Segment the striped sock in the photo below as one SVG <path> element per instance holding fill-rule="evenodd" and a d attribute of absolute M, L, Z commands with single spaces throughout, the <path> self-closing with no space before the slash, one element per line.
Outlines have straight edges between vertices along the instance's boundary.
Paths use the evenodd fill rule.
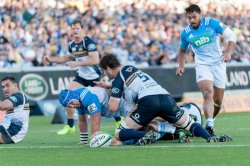
<path fill-rule="evenodd" d="M 88 144 L 88 133 L 80 133 L 80 144 Z"/>

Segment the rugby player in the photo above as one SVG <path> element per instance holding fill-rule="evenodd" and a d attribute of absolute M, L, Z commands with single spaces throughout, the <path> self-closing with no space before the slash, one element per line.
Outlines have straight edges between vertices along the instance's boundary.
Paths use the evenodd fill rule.
<path fill-rule="evenodd" d="M 178 61 L 179 61 L 179 66 L 176 71 L 176 76 L 181 76 L 184 72 L 185 56 L 189 45 L 195 55 L 195 60 L 196 80 L 201 91 L 203 96 L 203 109 L 205 114 L 206 120 L 206 129 L 211 135 L 215 135 L 214 124 L 214 119 L 219 112 L 222 106 L 226 80 L 226 62 L 230 61 L 235 45 L 237 38 L 233 31 L 228 27 L 220 21 L 213 18 L 205 18 L 201 16 L 201 10 L 198 5 L 192 4 L 186 10 L 186 14 L 190 25 L 186 26 L 181 34 L 180 40 L 180 45 Z M 219 39 L 220 35 L 228 41 L 228 46 L 223 52 L 219 44 Z"/>

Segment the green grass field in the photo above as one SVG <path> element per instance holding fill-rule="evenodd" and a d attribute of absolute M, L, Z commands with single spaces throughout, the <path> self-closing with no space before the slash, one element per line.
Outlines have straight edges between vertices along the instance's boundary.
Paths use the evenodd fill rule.
<path fill-rule="evenodd" d="M 250 164 L 250 126 L 250 113 L 234 113 L 230 114 L 220 114 L 216 120 L 216 132 L 218 135 L 223 134 L 228 134 L 234 138 L 234 142 L 224 143 L 206 143 L 202 138 L 195 138 L 193 143 L 185 144 L 180 144 L 175 141 L 161 141 L 144 147 L 126 146 L 103 148 L 91 148 L 87 146 L 78 145 L 79 140 L 79 136 L 78 132 L 72 135 L 60 136 L 56 134 L 57 130 L 62 128 L 63 124 L 54 125 L 50 124 L 52 117 L 35 116 L 31 116 L 30 121 L 29 131 L 25 139 L 21 142 L 17 144 L 7 145 L 0 145 L 0 166 L 31 166 L 44 165 L 48 166 L 52 165 L 65 166 L 72 166 L 76 165 L 89 166 L 124 166 L 138 166 L 147 165 L 154 166 L 169 165 L 173 166 L 178 165 L 203 165 L 201 166 L 209 165 L 242 166 Z M 112 133 L 114 132 L 114 121 L 103 121 L 101 130 L 105 132 Z"/>

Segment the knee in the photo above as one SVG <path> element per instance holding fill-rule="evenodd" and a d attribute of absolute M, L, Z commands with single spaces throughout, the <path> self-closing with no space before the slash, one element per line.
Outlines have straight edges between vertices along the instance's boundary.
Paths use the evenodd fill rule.
<path fill-rule="evenodd" d="M 213 90 L 207 89 L 203 90 L 202 92 L 204 99 L 212 99 L 213 97 Z"/>

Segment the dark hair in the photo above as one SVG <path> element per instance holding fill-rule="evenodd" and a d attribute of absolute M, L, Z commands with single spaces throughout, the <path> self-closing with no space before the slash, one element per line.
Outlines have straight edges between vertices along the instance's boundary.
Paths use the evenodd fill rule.
<path fill-rule="evenodd" d="M 103 56 L 100 61 L 100 67 L 105 70 L 109 67 L 110 69 L 114 69 L 120 66 L 121 66 L 121 65 L 116 56 L 112 54 L 108 54 L 104 56 Z"/>
<path fill-rule="evenodd" d="M 83 24 L 81 20 L 80 19 L 76 19 L 72 21 L 70 25 L 70 28 L 72 25 L 79 24 L 80 24 L 81 28 L 83 28 Z"/>
<path fill-rule="evenodd" d="M 186 14 L 196 12 L 200 14 L 201 12 L 201 10 L 199 6 L 195 4 L 191 4 L 188 8 L 185 9 L 186 13 Z"/>
<path fill-rule="evenodd" d="M 17 83 L 15 78 L 13 77 L 5 77 L 0 81 L 2 82 L 8 80 L 9 80 L 13 83 Z"/>

